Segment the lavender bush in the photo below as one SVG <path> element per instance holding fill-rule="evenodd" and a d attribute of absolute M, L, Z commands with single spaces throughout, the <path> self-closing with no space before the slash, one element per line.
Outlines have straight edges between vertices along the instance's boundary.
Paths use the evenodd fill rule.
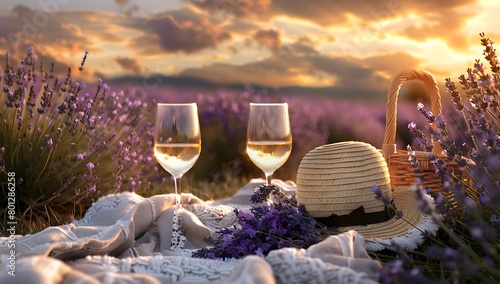
<path fill-rule="evenodd" d="M 33 47 L 28 47 L 26 56 L 19 65 L 12 65 L 7 52 L 5 58 L 5 68 L 2 74 L 0 117 L 0 179 L 5 182 L 8 176 L 15 176 L 15 209 L 20 234 L 35 232 L 49 225 L 59 225 L 81 216 L 90 204 L 100 195 L 123 190 L 135 191 L 150 187 L 150 177 L 154 174 L 144 170 L 152 161 L 150 153 L 141 148 L 148 140 L 148 122 L 144 114 L 151 107 L 133 94 L 126 95 L 122 92 L 111 92 L 106 84 L 99 79 L 95 92 L 87 93 L 85 83 L 74 81 L 71 68 L 64 79 L 53 75 L 54 63 L 48 71 L 44 70 L 43 64 L 37 65 Z M 7 214 L 7 185 L 2 183 L 2 195 L 0 207 L 1 231 L 5 230 Z M 87 57 L 86 53 L 79 69 L 83 71 L 83 65 Z"/>
<path fill-rule="evenodd" d="M 451 95 L 458 117 L 463 118 L 460 124 L 447 124 L 443 116 L 436 116 L 427 110 L 421 103 L 417 107 L 429 123 L 435 123 L 436 127 L 428 127 L 433 139 L 439 140 L 446 158 L 442 158 L 439 153 L 432 153 L 433 146 L 424 136 L 422 131 L 413 123 L 409 124 L 410 130 L 419 142 L 422 148 L 431 153 L 429 157 L 433 164 L 437 173 L 443 178 L 445 193 L 435 193 L 425 187 L 425 180 L 419 179 L 417 187 L 418 197 L 427 191 L 434 196 L 438 212 L 434 212 L 425 202 L 419 205 L 424 212 L 431 214 L 440 226 L 440 233 L 429 241 L 421 251 L 404 252 L 400 250 L 396 261 L 388 262 L 381 276 L 381 281 L 388 283 L 413 283 L 434 280 L 453 283 L 498 283 L 500 279 L 500 139 L 500 68 L 493 43 L 481 33 L 481 44 L 484 48 L 483 55 L 489 64 L 491 73 L 489 75 L 480 60 L 476 60 L 473 67 L 457 78 L 470 104 L 463 103 L 461 95 L 454 81 L 446 78 L 446 89 Z M 449 165 L 450 161 L 463 167 L 463 172 L 455 172 Z M 418 170 L 418 163 L 410 146 L 409 158 Z M 459 131 L 448 129 L 450 125 L 460 127 Z"/>

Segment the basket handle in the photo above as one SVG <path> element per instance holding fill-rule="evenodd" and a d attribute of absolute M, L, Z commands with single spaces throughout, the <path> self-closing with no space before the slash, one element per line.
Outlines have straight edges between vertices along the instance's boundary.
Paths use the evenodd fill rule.
<path fill-rule="evenodd" d="M 431 100 L 431 110 L 434 115 L 442 115 L 442 109 L 441 98 L 438 85 L 432 74 L 426 71 L 420 70 L 408 70 L 400 73 L 394 78 L 388 93 L 386 109 L 386 124 L 383 144 L 382 147 L 382 153 L 385 158 L 390 155 L 396 153 L 396 146 L 395 141 L 397 124 L 396 120 L 397 116 L 397 103 L 399 92 L 403 83 L 409 80 L 419 80 L 423 82 L 427 89 Z M 434 149 L 438 154 L 442 152 L 439 141 L 432 141 L 434 145 Z"/>

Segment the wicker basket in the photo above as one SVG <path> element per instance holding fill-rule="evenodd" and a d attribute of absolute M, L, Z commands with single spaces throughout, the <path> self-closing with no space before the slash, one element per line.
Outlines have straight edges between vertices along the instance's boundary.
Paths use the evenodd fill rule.
<path fill-rule="evenodd" d="M 413 167 L 408 160 L 407 150 L 397 150 L 395 142 L 397 122 L 396 123 L 397 113 L 397 103 L 399 92 L 403 83 L 409 80 L 419 80 L 423 82 L 427 89 L 431 100 L 431 111 L 436 116 L 442 114 L 442 109 L 441 98 L 438 85 L 433 76 L 429 72 L 420 70 L 412 70 L 408 71 L 403 71 L 394 78 L 388 93 L 386 112 L 386 126 L 382 148 L 382 153 L 385 158 L 388 165 L 392 186 L 406 186 L 416 183 L 416 178 L 423 176 L 426 187 L 430 187 L 435 192 L 443 192 L 443 188 L 442 179 L 436 174 L 433 166 L 430 161 L 428 152 L 420 151 L 414 151 L 419 161 L 421 172 L 416 174 Z M 454 170 L 459 167 L 454 163 L 447 160 L 446 156 L 441 155 L 442 150 L 438 141 L 433 141 L 434 147 L 434 151 L 440 159 L 444 159 Z"/>

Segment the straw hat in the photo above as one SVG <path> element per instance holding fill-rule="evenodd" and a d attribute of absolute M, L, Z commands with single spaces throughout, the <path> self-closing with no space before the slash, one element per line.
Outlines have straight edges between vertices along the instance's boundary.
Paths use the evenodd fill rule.
<path fill-rule="evenodd" d="M 377 149 L 368 143 L 349 141 L 320 146 L 312 150 L 304 156 L 299 166 L 297 177 L 297 201 L 306 208 L 307 212 L 321 222 L 336 227 L 341 231 L 355 230 L 365 237 L 367 250 L 376 251 L 391 247 L 391 241 L 407 249 L 416 249 L 424 240 L 424 232 L 435 234 L 438 227 L 430 216 L 425 215 L 417 208 L 419 201 L 416 197 L 415 192 L 403 187 L 391 188 L 389 173 L 385 159 Z M 386 206 L 376 198 L 372 190 L 373 185 L 377 185 L 382 193 L 390 198 L 397 209 L 403 212 L 403 218 L 396 218 L 394 210 Z M 431 196 L 425 195 L 426 202 L 435 206 Z"/>

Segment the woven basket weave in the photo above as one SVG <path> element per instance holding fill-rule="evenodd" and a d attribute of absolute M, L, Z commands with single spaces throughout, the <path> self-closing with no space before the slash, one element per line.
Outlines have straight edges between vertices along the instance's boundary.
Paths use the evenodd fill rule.
<path fill-rule="evenodd" d="M 443 192 L 443 184 L 442 180 L 435 172 L 434 167 L 431 163 L 429 157 L 430 153 L 422 151 L 414 151 L 419 162 L 421 171 L 420 173 L 415 173 L 415 168 L 409 163 L 407 150 L 397 150 L 395 142 L 397 124 L 396 120 L 397 116 L 397 103 L 399 92 L 403 83 L 409 80 L 419 80 L 423 82 L 430 96 L 432 113 L 437 116 L 442 114 L 442 109 L 441 98 L 438 85 L 432 74 L 426 71 L 418 70 L 410 70 L 408 71 L 403 71 L 394 78 L 388 93 L 386 111 L 386 125 L 382 149 L 382 153 L 386 160 L 389 170 L 392 186 L 406 186 L 417 183 L 415 179 L 423 176 L 425 185 L 430 188 L 435 192 Z M 441 154 L 442 150 L 438 141 L 433 141 L 434 147 L 434 153 L 440 158 L 446 161 L 448 165 L 452 167 L 454 171 L 460 170 L 457 164 L 448 160 L 445 155 Z"/>

